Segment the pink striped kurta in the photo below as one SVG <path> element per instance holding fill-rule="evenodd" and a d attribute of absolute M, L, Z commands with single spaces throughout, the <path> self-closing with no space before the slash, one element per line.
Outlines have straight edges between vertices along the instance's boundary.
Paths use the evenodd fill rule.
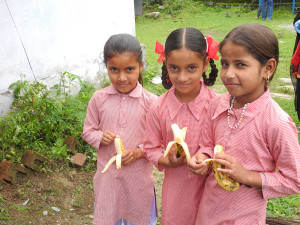
<path fill-rule="evenodd" d="M 243 119 L 238 128 L 234 129 L 229 128 L 227 121 L 227 111 L 230 106 L 230 97 L 229 93 L 216 97 L 211 104 L 209 108 L 209 119 L 202 137 L 201 152 L 213 155 L 213 149 L 216 144 L 221 144 L 224 148 L 225 153 L 232 155 L 248 170 L 259 172 L 264 172 L 267 177 L 267 186 L 262 190 L 255 188 L 250 188 L 243 185 L 237 190 L 233 192 L 226 191 L 219 186 L 216 181 L 212 172 L 209 175 L 206 181 L 204 192 L 200 205 L 196 224 L 200 225 L 205 224 L 214 225 L 227 224 L 225 225 L 239 224 L 265 224 L 266 210 L 267 199 L 280 197 L 300 193 L 300 151 L 296 127 L 289 116 L 285 113 L 271 97 L 268 88 L 265 93 L 259 98 L 246 107 Z M 230 114 L 230 122 L 233 127 L 238 121 L 243 109 L 233 109 Z M 265 176 L 261 174 L 262 182 L 263 187 L 266 181 Z"/>
<path fill-rule="evenodd" d="M 174 87 L 164 94 L 151 106 L 147 115 L 147 140 L 144 145 L 146 157 L 154 163 L 160 170 L 163 169 L 165 174 L 162 190 L 162 206 L 161 225 L 194 225 L 199 204 L 202 194 L 205 177 L 201 176 L 191 175 L 186 164 L 175 168 L 158 166 L 158 159 L 163 155 L 163 151 L 169 142 L 174 140 L 173 134 L 171 128 L 172 123 L 177 123 L 180 128 L 188 127 L 185 141 L 188 145 L 191 155 L 194 155 L 199 149 L 199 140 L 204 121 L 208 118 L 207 111 L 207 107 L 212 98 L 217 94 L 209 89 L 201 81 L 201 90 L 195 100 L 189 103 L 180 103 L 174 94 Z"/>
<path fill-rule="evenodd" d="M 150 106 L 157 98 L 155 95 L 147 91 L 138 83 L 137 87 L 133 91 L 128 94 L 124 94 L 120 93 L 111 85 L 101 90 L 95 92 L 90 101 L 88 107 L 82 135 L 83 139 L 98 150 L 97 157 L 97 171 L 94 177 L 94 187 L 96 208 L 93 223 L 99 225 L 114 225 L 118 220 L 122 218 L 131 223 L 137 225 L 144 225 L 148 224 L 154 192 L 153 173 L 152 174 L 153 165 L 145 158 L 140 159 L 128 166 L 124 166 L 118 171 L 114 163 L 103 175 L 101 172 L 111 157 L 115 155 L 115 150 L 114 143 L 108 146 L 100 146 L 103 131 L 109 130 L 122 138 L 125 149 L 134 149 L 144 142 L 146 125 L 146 114 Z"/>

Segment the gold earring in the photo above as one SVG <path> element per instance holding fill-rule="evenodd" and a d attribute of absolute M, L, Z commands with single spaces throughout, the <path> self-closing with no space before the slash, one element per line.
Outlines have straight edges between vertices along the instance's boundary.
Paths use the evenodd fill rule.
<path fill-rule="evenodd" d="M 269 83 L 269 74 L 266 80 L 267 83 Z"/>

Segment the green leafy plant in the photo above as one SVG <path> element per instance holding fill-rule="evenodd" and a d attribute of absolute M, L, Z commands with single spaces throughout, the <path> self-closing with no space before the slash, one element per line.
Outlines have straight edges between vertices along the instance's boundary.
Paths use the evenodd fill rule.
<path fill-rule="evenodd" d="M 8 114 L 0 119 L 0 160 L 7 159 L 14 162 L 20 162 L 24 150 L 33 150 L 41 154 L 50 158 L 61 159 L 67 159 L 68 153 L 64 144 L 64 139 L 68 136 L 72 136 L 78 139 L 77 151 L 87 153 L 90 159 L 95 160 L 90 146 L 81 139 L 81 135 L 87 106 L 94 89 L 92 85 L 82 80 L 79 76 L 66 72 L 61 74 L 60 83 L 50 88 L 38 81 L 32 82 L 25 80 L 25 75 L 22 75 L 20 80 L 10 85 L 10 88 L 13 88 L 14 100 L 11 107 L 12 111 Z M 71 95 L 74 88 L 80 89 L 79 93 L 75 96 Z"/>

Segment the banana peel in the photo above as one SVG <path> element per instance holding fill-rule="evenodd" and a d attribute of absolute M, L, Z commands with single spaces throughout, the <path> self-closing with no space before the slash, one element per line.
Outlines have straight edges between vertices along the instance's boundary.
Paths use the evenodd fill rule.
<path fill-rule="evenodd" d="M 240 183 L 230 178 L 225 174 L 219 172 L 217 169 L 220 168 L 224 169 L 225 167 L 224 165 L 217 163 L 213 162 L 213 159 L 210 158 L 203 161 L 204 162 L 208 164 L 211 164 L 211 162 L 213 166 L 214 176 L 219 186 L 228 191 L 235 191 L 240 187 Z M 216 145 L 214 149 L 214 154 L 219 153 L 224 153 L 223 146 L 220 145 Z"/>
<path fill-rule="evenodd" d="M 108 162 L 104 168 L 101 172 L 101 173 L 105 173 L 115 160 L 116 162 L 116 167 L 117 169 L 121 169 L 121 163 L 122 155 L 125 151 L 122 140 L 119 136 L 116 136 L 115 140 L 114 138 L 114 143 L 117 155 L 113 156 Z"/>
<path fill-rule="evenodd" d="M 188 146 L 185 141 L 186 134 L 187 130 L 187 127 L 180 129 L 179 126 L 175 123 L 171 125 L 171 126 L 174 138 L 174 141 L 169 142 L 167 146 L 166 150 L 164 153 L 164 157 L 166 157 L 169 153 L 172 146 L 174 145 L 175 153 L 176 157 L 179 158 L 184 151 L 186 157 L 187 163 L 191 158 L 190 153 L 188 147 Z"/>

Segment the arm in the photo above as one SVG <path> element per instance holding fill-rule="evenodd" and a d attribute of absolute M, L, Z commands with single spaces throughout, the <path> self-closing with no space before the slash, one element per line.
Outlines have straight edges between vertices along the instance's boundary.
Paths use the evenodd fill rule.
<path fill-rule="evenodd" d="M 270 151 L 274 159 L 276 165 L 277 171 L 265 171 L 266 179 L 262 174 L 262 184 L 267 183 L 267 187 L 263 190 L 263 194 L 264 198 L 272 198 L 295 194 L 300 192 L 300 149 L 298 140 L 298 136 L 295 124 L 290 121 L 276 121 L 268 132 L 267 141 L 269 145 Z"/>
<path fill-rule="evenodd" d="M 159 122 L 158 111 L 158 106 L 155 105 L 150 107 L 146 117 L 146 139 L 143 146 L 143 149 L 145 157 L 155 165 L 159 170 L 163 170 L 163 167 L 157 165 L 160 163 L 158 162 L 161 157 L 163 157 L 162 140 L 161 127 Z"/>

